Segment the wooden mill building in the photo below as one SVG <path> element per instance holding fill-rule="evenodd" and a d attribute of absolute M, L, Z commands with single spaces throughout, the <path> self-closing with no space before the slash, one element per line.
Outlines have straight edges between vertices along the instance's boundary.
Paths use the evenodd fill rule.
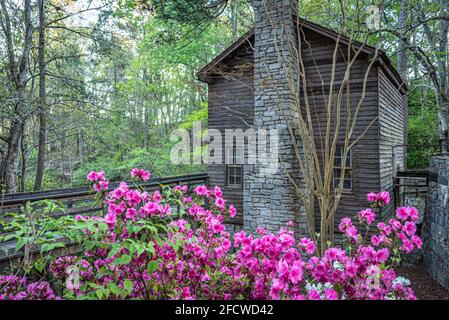
<path fill-rule="evenodd" d="M 290 31 L 294 37 L 300 34 L 302 60 L 305 66 L 308 87 L 309 99 L 312 103 L 315 141 L 317 145 L 323 144 L 322 128 L 325 123 L 325 104 L 323 88 L 329 88 L 334 52 L 338 38 L 339 48 L 335 66 L 336 86 L 341 82 L 348 63 L 346 53 L 351 42 L 351 52 L 361 51 L 351 70 L 349 82 L 350 89 L 343 97 L 349 99 L 352 111 L 362 96 L 365 75 L 373 58 L 377 57 L 368 74 L 365 93 L 353 137 L 363 135 L 349 152 L 343 194 L 337 212 L 337 222 L 340 215 L 353 216 L 359 209 L 367 207 L 366 196 L 367 192 L 385 190 L 392 192 L 392 183 L 395 170 L 405 169 L 404 151 L 398 147 L 393 157 L 393 146 L 406 144 L 406 123 L 407 107 L 406 88 L 400 76 L 385 53 L 365 44 L 353 42 L 333 31 L 306 20 L 297 20 L 295 13 L 287 14 L 293 26 Z M 199 78 L 208 84 L 208 100 L 209 104 L 208 127 L 223 131 L 229 129 L 275 126 L 280 120 L 274 116 L 276 103 L 282 103 L 283 96 L 273 97 L 271 86 L 286 85 L 279 67 L 274 40 L 268 41 L 272 27 L 263 14 L 256 12 L 255 27 L 239 39 L 215 58 L 199 72 Z M 281 177 L 282 173 L 268 181 L 255 179 L 248 164 L 233 163 L 235 158 L 226 149 L 222 157 L 231 157 L 227 164 L 212 164 L 208 166 L 209 184 L 223 186 L 225 199 L 237 206 L 240 222 L 253 233 L 255 225 L 262 225 L 274 230 L 292 218 L 299 223 L 304 223 L 299 205 L 289 199 L 288 180 Z M 261 80 L 268 72 L 273 84 L 263 87 Z M 340 146 L 335 161 L 335 175 L 343 164 L 339 162 Z M 343 109 L 342 119 L 348 114 Z M 279 11 L 272 11 L 275 18 Z M 341 105 L 346 106 L 346 101 Z"/>

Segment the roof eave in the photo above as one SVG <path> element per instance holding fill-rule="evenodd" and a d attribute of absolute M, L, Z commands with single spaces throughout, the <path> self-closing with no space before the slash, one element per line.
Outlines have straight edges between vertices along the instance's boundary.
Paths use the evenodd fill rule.
<path fill-rule="evenodd" d="M 219 54 L 200 70 L 197 73 L 197 78 L 201 81 L 208 83 L 210 80 L 210 76 L 208 76 L 209 72 L 217 65 L 233 53 L 240 48 L 240 46 L 249 41 L 252 36 L 254 36 L 254 28 L 251 28 L 250 30 L 238 39 L 233 43 L 226 49 Z"/>

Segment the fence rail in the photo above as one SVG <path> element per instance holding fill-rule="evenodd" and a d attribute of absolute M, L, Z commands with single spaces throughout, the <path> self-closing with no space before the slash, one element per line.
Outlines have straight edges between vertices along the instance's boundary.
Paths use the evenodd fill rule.
<path fill-rule="evenodd" d="M 0 213 L 3 208 L 13 206 L 22 205 L 28 202 L 34 202 L 47 199 L 58 200 L 71 199 L 79 197 L 93 196 L 93 194 L 90 187 L 86 186 L 81 187 L 49 190 L 45 191 L 4 194 L 0 195 Z M 207 182 L 207 173 L 195 173 L 197 174 L 192 174 L 149 179 L 149 180 L 145 182 L 137 184 L 146 190 L 154 190 L 165 185 L 172 186 L 170 185 L 182 184 L 193 185 Z M 115 182 L 110 184 L 108 188 L 112 189 L 119 186 L 119 182 Z M 128 185 L 132 185 L 131 181 L 127 181 Z"/>
<path fill-rule="evenodd" d="M 52 190 L 45 191 L 5 194 L 0 195 L 0 220 L 8 221 L 7 214 L 13 212 L 20 212 L 22 207 L 27 203 L 31 203 L 32 206 L 37 207 L 36 202 L 43 200 L 58 200 L 63 204 L 65 211 L 55 215 L 59 216 L 82 214 L 83 215 L 99 212 L 102 208 L 95 201 L 95 193 L 87 186 L 73 188 Z M 208 177 L 207 173 L 197 173 L 193 174 L 157 178 L 154 178 L 142 183 L 135 184 L 146 191 L 153 191 L 161 188 L 165 186 L 186 185 L 191 189 L 195 186 L 208 183 Z M 4 242 L 0 242 L 0 263 L 14 256 L 20 256 L 20 253 L 14 253 L 15 241 L 8 241 Z M 109 183 L 109 190 L 118 187 L 119 183 Z M 4 234 L 0 223 L 0 235 Z M 127 181 L 128 185 L 132 187 L 134 183 Z"/>

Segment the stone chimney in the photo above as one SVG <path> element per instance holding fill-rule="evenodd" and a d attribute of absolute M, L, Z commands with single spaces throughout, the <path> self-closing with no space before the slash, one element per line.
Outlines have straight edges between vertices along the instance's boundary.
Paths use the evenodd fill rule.
<path fill-rule="evenodd" d="M 254 124 L 257 129 L 278 130 L 278 146 L 277 151 L 279 156 L 277 172 L 273 174 L 261 173 L 262 164 L 244 165 L 244 229 L 250 233 L 255 233 L 257 227 L 261 226 L 271 231 L 276 232 L 289 221 L 295 222 L 295 231 L 304 236 L 306 229 L 306 220 L 303 208 L 292 184 L 288 178 L 287 171 L 297 182 L 300 172 L 287 122 L 294 126 L 296 110 L 293 93 L 288 82 L 295 81 L 297 70 L 296 64 L 297 60 L 295 52 L 292 48 L 297 47 L 297 33 L 296 20 L 297 0 L 254 0 L 253 5 L 255 17 L 254 70 L 254 96 L 255 100 L 254 113 Z M 260 139 L 257 148 L 261 147 Z"/>

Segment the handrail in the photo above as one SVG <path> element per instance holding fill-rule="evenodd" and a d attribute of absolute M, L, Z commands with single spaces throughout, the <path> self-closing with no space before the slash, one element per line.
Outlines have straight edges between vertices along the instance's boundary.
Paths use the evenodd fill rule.
<path fill-rule="evenodd" d="M 2 205 L 3 206 L 19 205 L 28 202 L 32 202 L 49 199 L 57 200 L 77 197 L 88 196 L 92 195 L 91 187 L 87 186 L 82 187 L 50 190 L 45 191 L 27 192 L 22 193 L 4 194 L 0 195 L 0 210 Z M 145 188 L 154 187 L 159 187 L 162 185 L 168 185 L 185 183 L 189 184 L 195 182 L 207 181 L 208 177 L 207 173 L 194 173 L 196 174 L 191 174 L 148 179 L 148 181 L 136 184 L 137 186 Z M 111 189 L 118 187 L 121 182 L 114 182 L 109 185 Z M 133 183 L 130 181 L 125 181 L 130 185 Z"/>

